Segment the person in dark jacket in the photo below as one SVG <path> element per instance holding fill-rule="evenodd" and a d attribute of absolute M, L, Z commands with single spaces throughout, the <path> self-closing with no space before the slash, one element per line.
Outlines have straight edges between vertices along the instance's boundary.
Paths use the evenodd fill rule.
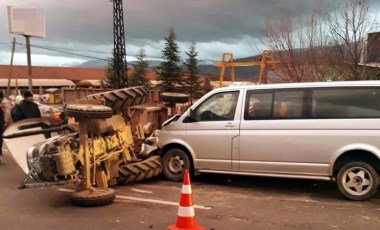
<path fill-rule="evenodd" d="M 16 110 L 17 115 L 15 120 L 14 121 L 14 122 L 19 121 L 24 119 L 33 118 L 41 118 L 41 114 L 38 105 L 34 102 L 33 101 L 33 94 L 29 91 L 25 91 L 23 95 L 24 99 L 25 100 L 21 101 L 19 105 L 17 105 L 17 112 Z"/>
<path fill-rule="evenodd" d="M 3 140 L 2 136 L 4 131 L 5 124 L 4 113 L 2 108 L 0 106 L 0 164 L 1 162 L 1 158 L 3 154 L 2 152 Z M 0 103 L 3 100 L 4 96 L 2 92 L 0 92 Z"/>

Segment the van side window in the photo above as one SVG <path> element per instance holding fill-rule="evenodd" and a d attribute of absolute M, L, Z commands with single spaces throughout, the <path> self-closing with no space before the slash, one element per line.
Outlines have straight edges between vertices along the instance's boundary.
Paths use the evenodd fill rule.
<path fill-rule="evenodd" d="M 251 94 L 248 92 L 246 100 L 246 103 L 244 116 L 246 120 L 257 119 L 261 119 L 270 118 L 272 114 L 272 108 L 273 94 L 271 93 L 251 93 Z"/>
<path fill-rule="evenodd" d="M 380 118 L 380 89 L 376 88 L 347 88 L 341 89 L 318 89 L 312 90 L 312 109 L 311 114 L 312 118 Z M 351 99 L 348 99 L 347 95 L 351 95 L 348 97 Z"/>
<path fill-rule="evenodd" d="M 283 91 L 284 90 L 276 92 L 260 93 L 256 93 L 253 91 L 248 91 L 246 101 L 244 116 L 244 120 L 267 119 L 284 119 L 299 118 L 303 116 L 303 111 L 304 91 L 299 90 Z"/>
<path fill-rule="evenodd" d="M 239 91 L 232 91 L 228 92 L 216 93 L 208 98 L 194 110 L 195 118 L 196 116 L 197 121 L 216 121 L 229 120 L 233 120 L 235 115 L 238 97 L 239 95 Z"/>
<path fill-rule="evenodd" d="M 303 109 L 304 93 L 303 91 L 281 91 L 279 92 L 275 92 L 274 101 L 273 117 L 276 118 L 298 118 L 302 117 L 303 113 Z"/>

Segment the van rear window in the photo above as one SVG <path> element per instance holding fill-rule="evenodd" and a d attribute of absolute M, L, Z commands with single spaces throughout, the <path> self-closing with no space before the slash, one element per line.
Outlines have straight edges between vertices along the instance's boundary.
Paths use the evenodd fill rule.
<path fill-rule="evenodd" d="M 345 88 L 341 89 L 316 89 L 312 90 L 312 103 L 311 114 L 312 118 L 380 118 L 380 89 L 376 88 Z"/>

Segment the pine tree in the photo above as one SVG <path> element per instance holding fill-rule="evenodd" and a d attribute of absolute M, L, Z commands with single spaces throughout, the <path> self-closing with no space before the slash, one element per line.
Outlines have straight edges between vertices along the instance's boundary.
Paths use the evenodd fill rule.
<path fill-rule="evenodd" d="M 211 91 L 213 88 L 211 84 L 210 78 L 209 77 L 205 77 L 204 83 L 202 89 L 203 93 L 205 94 Z"/>
<path fill-rule="evenodd" d="M 133 74 L 130 80 L 130 86 L 144 86 L 149 89 L 151 87 L 150 84 L 149 80 L 147 79 L 146 74 L 148 66 L 148 62 L 145 60 L 146 56 L 145 51 L 143 48 L 141 48 L 136 58 L 137 58 L 137 63 L 135 64 L 133 64 L 134 69 Z"/>
<path fill-rule="evenodd" d="M 184 63 L 185 67 L 186 65 L 187 75 L 188 75 L 186 79 L 186 90 L 184 91 L 190 95 L 191 103 L 193 98 L 197 98 L 201 96 L 200 88 L 200 84 L 198 80 L 198 72 L 199 74 L 198 67 L 198 62 L 197 57 L 198 53 L 196 51 L 196 45 L 194 41 L 186 54 L 188 57 Z"/>
<path fill-rule="evenodd" d="M 115 65 L 116 61 L 118 61 L 118 58 L 115 52 L 113 52 L 113 57 L 109 59 L 108 65 L 106 68 L 106 78 L 104 82 L 106 87 L 117 89 L 119 86 L 118 78 L 116 74 Z M 126 87 L 127 85 L 126 76 L 121 79 L 122 83 L 122 87 Z"/>
<path fill-rule="evenodd" d="M 168 35 L 165 38 L 166 41 L 164 50 L 162 52 L 162 56 L 164 60 L 158 68 L 159 80 L 163 81 L 160 85 L 162 91 L 171 92 L 179 92 L 183 86 L 182 77 L 182 73 L 178 63 L 180 62 L 179 51 L 179 47 L 175 41 L 176 35 L 173 28 L 170 28 Z"/>
<path fill-rule="evenodd" d="M 108 66 L 106 68 L 106 78 L 104 82 L 104 87 L 108 88 L 117 88 L 117 76 L 115 74 L 114 62 L 114 58 L 110 58 L 110 60 L 108 62 Z"/>

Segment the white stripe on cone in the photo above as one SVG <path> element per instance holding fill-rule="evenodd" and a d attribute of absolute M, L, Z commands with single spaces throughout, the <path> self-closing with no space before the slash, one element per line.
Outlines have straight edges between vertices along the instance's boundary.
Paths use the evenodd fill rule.
<path fill-rule="evenodd" d="M 189 185 L 183 185 L 182 188 L 182 194 L 191 194 L 192 193 L 191 186 Z"/>
<path fill-rule="evenodd" d="M 193 207 L 185 207 L 179 206 L 178 212 L 178 216 L 185 217 L 193 217 L 195 216 L 195 212 Z"/>

